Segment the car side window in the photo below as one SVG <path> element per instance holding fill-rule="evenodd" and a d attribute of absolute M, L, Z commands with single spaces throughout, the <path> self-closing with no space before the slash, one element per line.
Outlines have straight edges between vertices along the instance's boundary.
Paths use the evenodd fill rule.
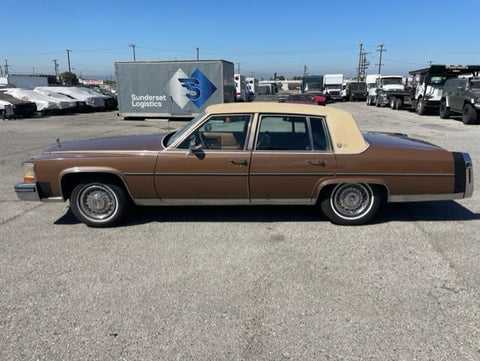
<path fill-rule="evenodd" d="M 328 139 L 326 133 L 325 123 L 323 118 L 315 118 L 311 117 L 310 120 L 314 150 L 322 151 L 329 150 Z"/>
<path fill-rule="evenodd" d="M 188 149 L 199 145 L 202 149 L 223 150 L 243 150 L 245 143 L 247 130 L 250 119 L 250 115 L 217 115 L 211 117 L 198 128 L 184 141 L 180 144 L 178 148 L 183 149 Z"/>
<path fill-rule="evenodd" d="M 275 115 L 261 116 L 259 130 L 256 143 L 256 150 L 312 150 L 311 145 L 308 127 L 306 117 Z"/>

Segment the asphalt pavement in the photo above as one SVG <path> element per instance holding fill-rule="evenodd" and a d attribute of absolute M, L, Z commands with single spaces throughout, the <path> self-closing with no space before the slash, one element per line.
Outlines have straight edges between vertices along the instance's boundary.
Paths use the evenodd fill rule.
<path fill-rule="evenodd" d="M 354 227 L 333 226 L 314 207 L 171 207 L 139 208 L 124 227 L 106 229 L 87 228 L 72 216 L 66 203 L 38 203 L 18 201 L 12 186 L 21 179 L 20 162 L 57 140 L 70 140 L 112 135 L 158 133 L 179 128 L 185 122 L 160 120 L 124 121 L 112 112 L 43 117 L 0 122 L 0 360 L 409 360 L 461 361 L 480 359 L 480 224 L 479 185 L 470 200 L 393 204 L 386 206 L 372 224 Z M 450 150 L 469 152 L 474 162 L 474 177 L 480 180 L 480 125 L 464 125 L 458 118 L 445 120 L 435 115 L 419 116 L 412 112 L 371 107 L 359 102 L 332 104 L 352 113 L 362 129 L 399 132 L 432 142 Z"/>

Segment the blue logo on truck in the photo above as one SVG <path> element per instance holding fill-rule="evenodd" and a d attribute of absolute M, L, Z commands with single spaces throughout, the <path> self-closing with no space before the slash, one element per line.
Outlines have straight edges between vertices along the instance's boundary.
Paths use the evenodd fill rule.
<path fill-rule="evenodd" d="M 189 101 L 193 102 L 197 108 L 201 108 L 217 89 L 213 83 L 197 68 L 189 77 L 179 68 L 168 84 L 169 92 L 175 102 L 183 109 Z"/>

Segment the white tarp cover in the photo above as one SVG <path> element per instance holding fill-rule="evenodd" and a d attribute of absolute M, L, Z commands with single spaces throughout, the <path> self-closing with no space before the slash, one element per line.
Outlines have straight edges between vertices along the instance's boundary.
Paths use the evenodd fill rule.
<path fill-rule="evenodd" d="M 10 88 L 4 92 L 18 99 L 34 102 L 36 103 L 37 109 L 39 111 L 44 111 L 49 110 L 60 109 L 58 102 L 53 101 L 46 96 L 42 94 L 36 92 L 32 90 L 16 88 Z"/>
<path fill-rule="evenodd" d="M 52 90 L 46 90 L 49 88 L 36 88 L 33 90 L 37 93 L 48 97 L 51 101 L 56 102 L 59 104 L 60 109 L 66 109 L 70 108 L 78 106 L 77 105 L 77 103 L 75 99 L 71 97 L 51 91 Z"/>
<path fill-rule="evenodd" d="M 99 94 L 95 95 L 88 92 L 79 87 L 60 87 L 53 86 L 49 87 L 38 87 L 34 89 L 41 90 L 45 89 L 62 94 L 70 96 L 80 101 L 84 101 L 89 106 L 97 108 L 101 108 L 105 107 L 105 97 Z"/>

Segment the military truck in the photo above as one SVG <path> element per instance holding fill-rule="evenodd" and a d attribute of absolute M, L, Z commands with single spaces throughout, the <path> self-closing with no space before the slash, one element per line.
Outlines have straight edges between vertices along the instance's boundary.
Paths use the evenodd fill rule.
<path fill-rule="evenodd" d="M 479 122 L 480 114 L 480 78 L 476 77 L 477 78 L 457 78 L 447 80 L 444 86 L 443 92 L 441 100 L 439 114 L 442 119 L 448 119 L 452 113 L 461 113 L 463 124 L 473 124 Z"/>

